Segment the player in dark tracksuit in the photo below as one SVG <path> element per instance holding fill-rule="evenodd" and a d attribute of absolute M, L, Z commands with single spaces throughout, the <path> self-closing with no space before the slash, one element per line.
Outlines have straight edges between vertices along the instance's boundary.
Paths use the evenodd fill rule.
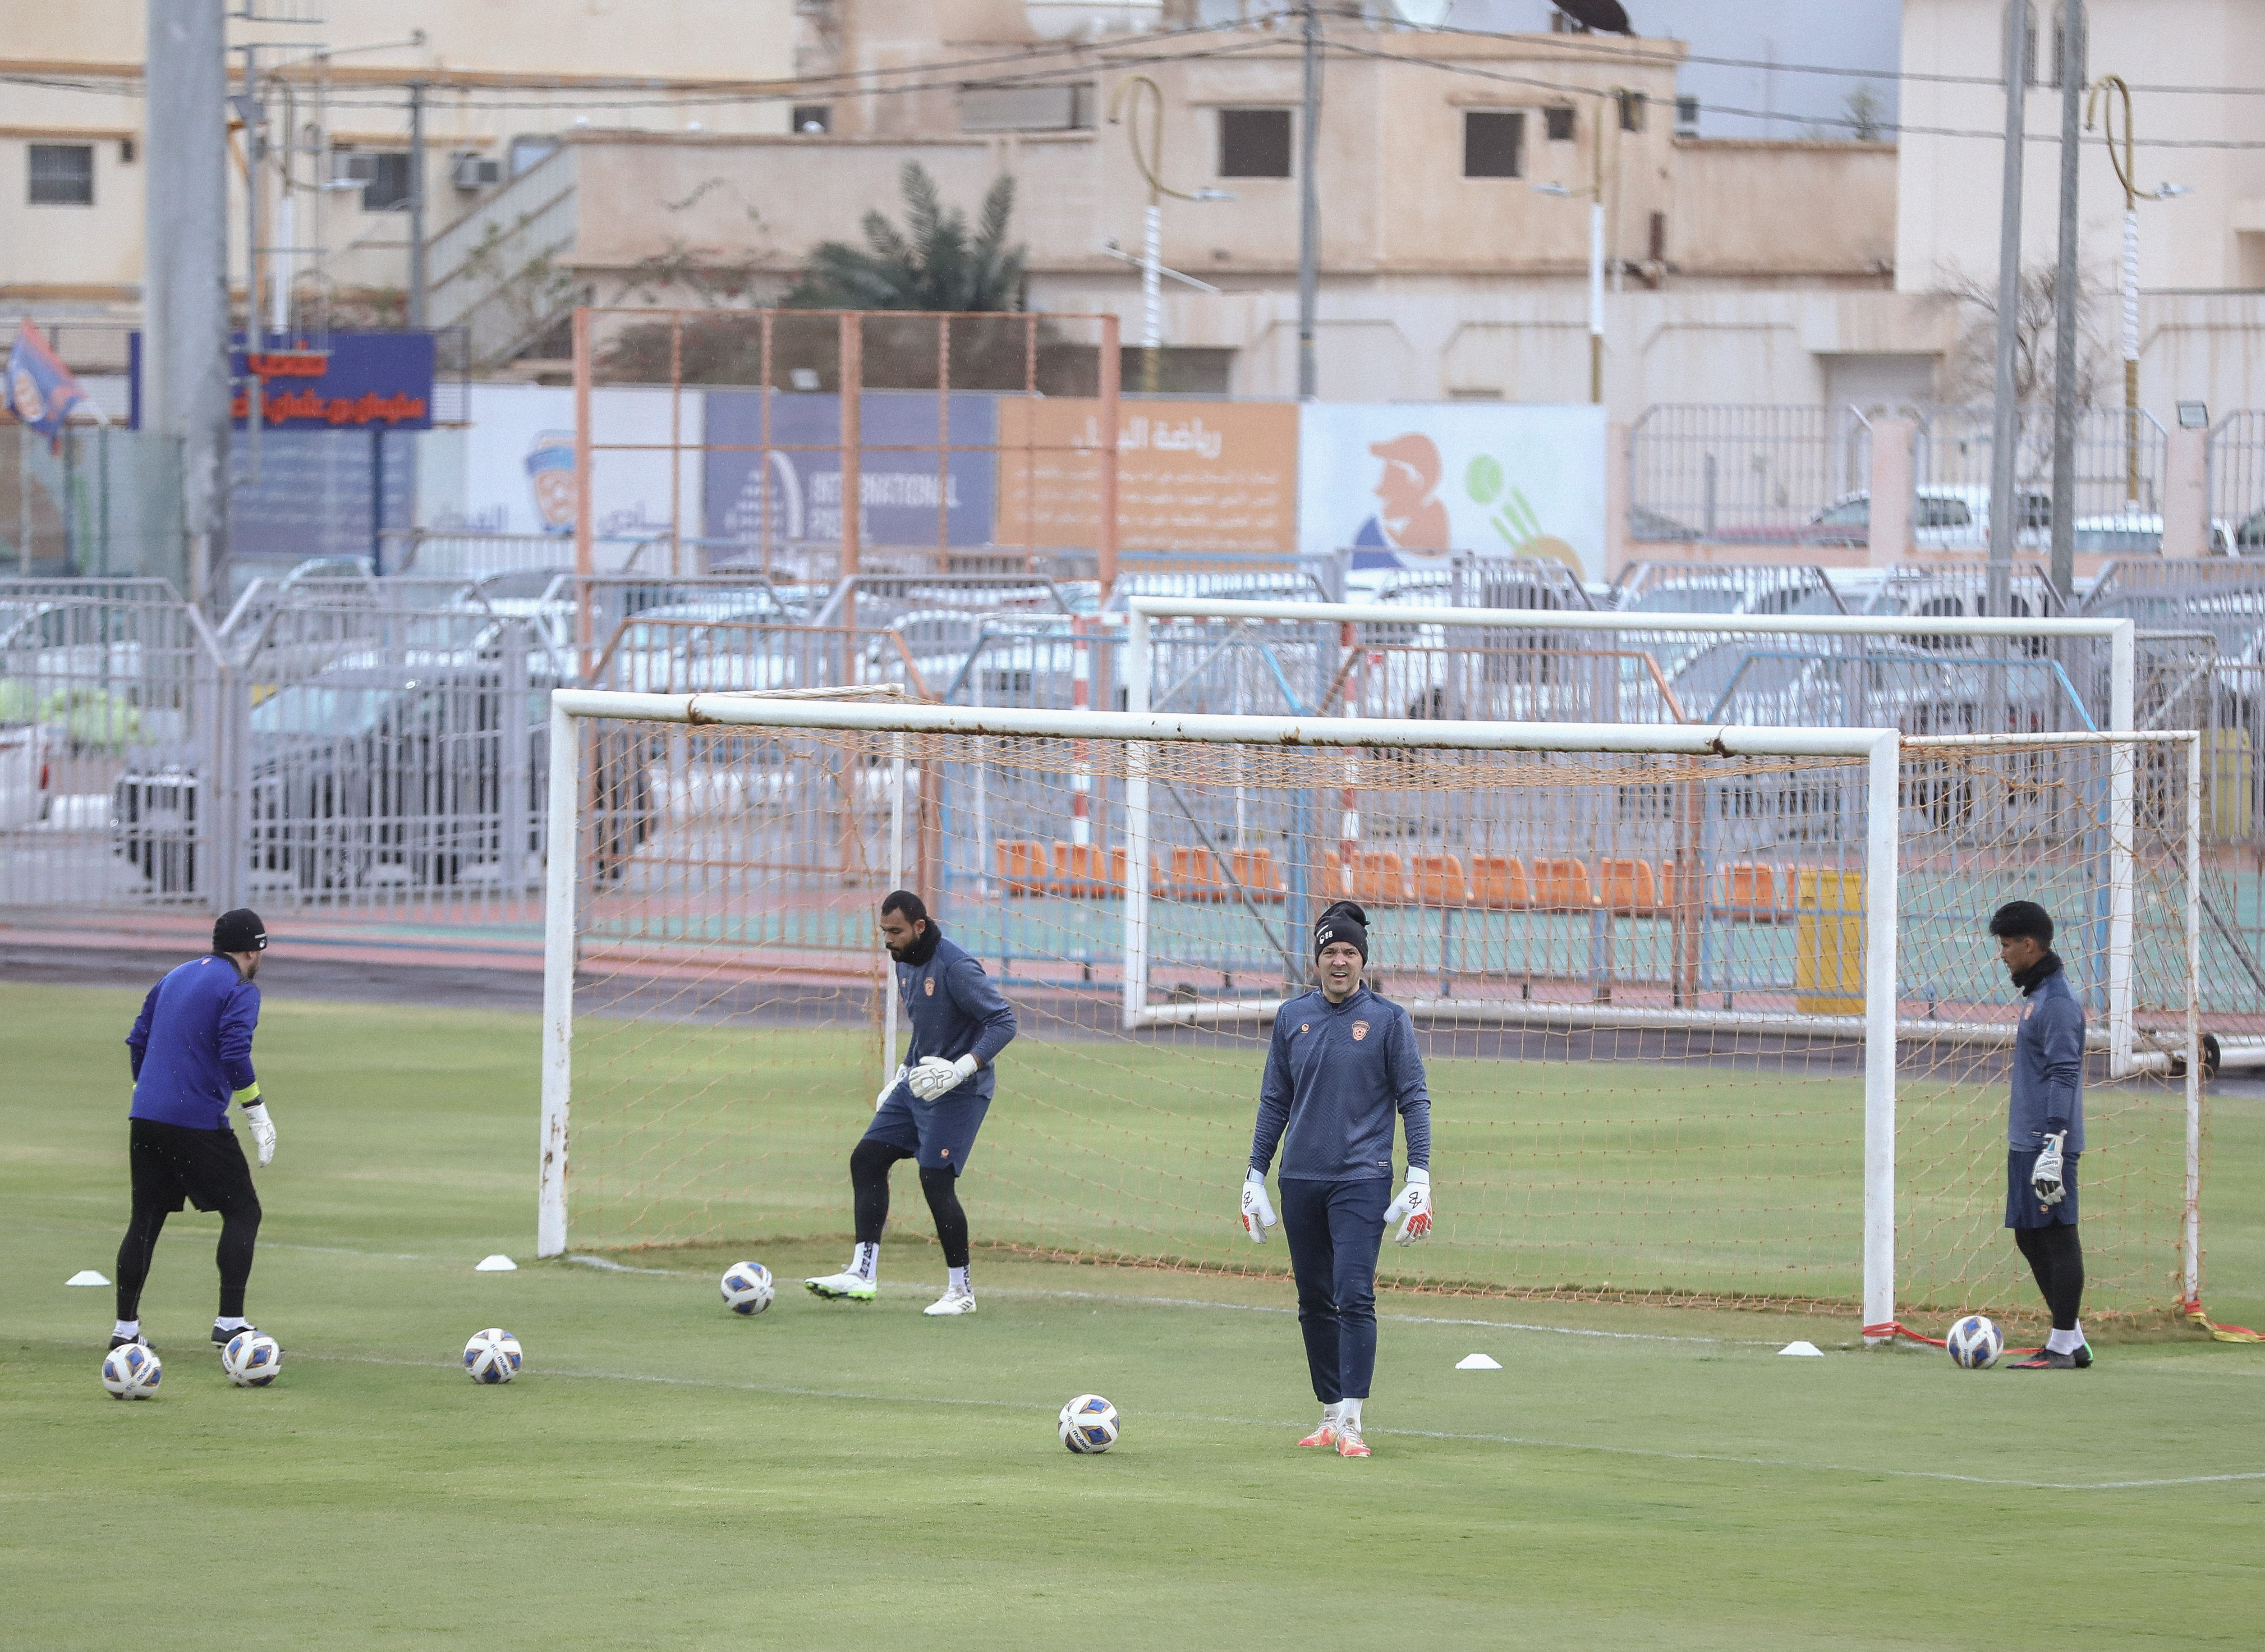
<path fill-rule="evenodd" d="M 1297 1285 L 1300 1321 L 1314 1391 L 1325 1408 L 1320 1427 L 1298 1444 L 1357 1458 L 1370 1456 L 1360 1425 L 1375 1361 L 1374 1276 L 1384 1229 L 1398 1219 L 1402 1245 L 1430 1230 L 1430 1103 L 1424 1065 L 1408 1013 L 1360 985 L 1368 954 L 1365 912 L 1349 901 L 1324 911 L 1314 931 L 1321 987 L 1285 1002 L 1276 1015 L 1242 1197 L 1242 1221 L 1252 1241 L 1262 1243 L 1277 1219 L 1265 1195 L 1265 1172 L 1280 1144 L 1282 1220 Z M 1390 1196 L 1395 1117 L 1405 1124 L 1408 1184 L 1396 1199 Z"/>
<path fill-rule="evenodd" d="M 914 1158 L 948 1268 L 945 1294 L 923 1312 L 936 1318 L 973 1313 L 977 1306 L 969 1281 L 969 1225 L 955 1189 L 995 1090 L 994 1059 L 1017 1034 L 1016 1016 L 973 956 L 943 936 L 918 896 L 899 889 L 884 898 L 881 923 L 912 1035 L 906 1059 L 877 1098 L 873 1120 L 850 1158 L 856 1242 L 851 1263 L 842 1272 L 805 1281 L 814 1295 L 868 1301 L 876 1296 L 878 1248 L 889 1208 L 889 1171 L 901 1159 Z"/>
<path fill-rule="evenodd" d="M 2082 1091 L 2086 1017 L 2057 955 L 2050 950 L 2055 929 L 2050 915 L 2034 902 L 2016 901 L 2000 907 L 1989 924 L 2014 986 L 2025 995 L 2012 1059 L 2006 1226 L 2011 1228 L 2046 1303 L 2053 1326 L 2044 1348 L 2011 1368 L 2021 1370 L 2085 1368 L 2094 1362 L 2079 1319 L 2085 1273 L 2078 1233 L 2078 1161 L 2085 1146 Z"/>
<path fill-rule="evenodd" d="M 223 1219 L 216 1255 L 222 1286 L 212 1341 L 221 1345 L 251 1326 L 244 1317 L 244 1300 L 262 1212 L 244 1153 L 227 1121 L 231 1101 L 242 1105 L 264 1168 L 274 1155 L 275 1136 L 250 1057 L 259 1010 L 259 990 L 252 984 L 267 943 L 263 924 L 249 909 L 237 909 L 215 921 L 212 953 L 177 967 L 151 989 L 127 1039 L 135 1087 L 128 1122 L 132 1205 L 129 1225 L 117 1256 L 117 1321 L 109 1346 L 142 1343 L 137 1310 L 156 1244 L 169 1215 L 189 1202 Z"/>

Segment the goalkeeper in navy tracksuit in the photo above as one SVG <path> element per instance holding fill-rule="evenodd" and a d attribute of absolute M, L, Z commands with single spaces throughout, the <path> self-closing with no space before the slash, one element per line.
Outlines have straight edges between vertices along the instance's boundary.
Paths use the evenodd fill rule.
<path fill-rule="evenodd" d="M 109 1346 L 146 1342 L 139 1323 L 139 1300 L 166 1217 L 189 1203 L 223 1219 L 216 1255 L 222 1289 L 211 1341 L 222 1345 L 251 1327 L 244 1316 L 244 1301 L 262 1212 L 244 1155 L 227 1120 L 231 1101 L 242 1106 L 263 1168 L 273 1160 L 276 1139 L 250 1057 L 261 1001 L 254 980 L 268 942 L 261 921 L 247 908 L 222 914 L 215 924 L 212 953 L 172 969 L 149 993 L 127 1039 L 135 1086 L 128 1123 L 132 1213 L 116 1262 L 117 1322 Z"/>
<path fill-rule="evenodd" d="M 850 1157 L 856 1241 L 852 1261 L 841 1273 L 805 1280 L 806 1288 L 820 1297 L 870 1301 L 876 1296 L 878 1248 L 889 1209 L 890 1169 L 901 1159 L 914 1158 L 948 1267 L 946 1292 L 923 1313 L 937 1318 L 974 1313 L 977 1306 L 969 1280 L 969 1226 L 955 1187 L 994 1093 L 994 1059 L 1017 1034 L 1016 1017 L 974 957 L 943 935 L 919 896 L 899 889 L 884 897 L 880 926 L 913 1035 L 907 1056 L 876 1100 L 873 1121 Z"/>
<path fill-rule="evenodd" d="M 1242 1203 L 1243 1226 L 1256 1243 L 1278 1219 L 1266 1196 L 1265 1172 L 1280 1144 L 1282 1220 L 1297 1285 L 1300 1321 L 1314 1392 L 1324 1408 L 1321 1426 L 1298 1444 L 1366 1458 L 1360 1413 L 1371 1385 L 1376 1350 L 1374 1278 L 1383 1232 L 1397 1218 L 1402 1245 L 1424 1236 L 1431 1226 L 1429 1097 L 1424 1065 L 1408 1013 L 1360 985 L 1369 952 L 1364 911 L 1351 902 L 1337 902 L 1322 913 L 1313 932 L 1321 987 L 1285 1002 L 1275 1019 Z M 1405 1124 L 1407 1183 L 1397 1198 L 1390 1197 L 1395 1114 Z"/>
<path fill-rule="evenodd" d="M 2025 995 L 2013 1052 L 2008 1137 L 2008 1176 L 2005 1221 L 2029 1266 L 2050 1315 L 2052 1328 L 2044 1348 L 2011 1367 L 2019 1370 L 2087 1368 L 2094 1361 L 2079 1321 L 2085 1272 L 2078 1232 L 2078 1161 L 2084 1146 L 2082 1085 L 2086 1020 L 2079 1002 L 2050 946 L 2055 928 L 2050 916 L 2035 902 L 2015 901 L 2001 906 L 1989 923 L 2014 984 Z"/>

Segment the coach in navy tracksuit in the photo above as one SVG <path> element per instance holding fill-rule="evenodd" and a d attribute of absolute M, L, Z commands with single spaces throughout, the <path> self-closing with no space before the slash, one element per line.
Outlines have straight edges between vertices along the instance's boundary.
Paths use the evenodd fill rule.
<path fill-rule="evenodd" d="M 1367 1457 L 1360 1421 L 1375 1361 L 1374 1277 L 1383 1230 L 1398 1218 L 1402 1245 L 1430 1230 L 1430 1105 L 1424 1068 L 1408 1013 L 1360 985 L 1369 950 L 1364 911 L 1351 902 L 1338 902 L 1322 913 L 1313 933 L 1321 988 L 1287 1001 L 1276 1014 L 1242 1197 L 1242 1221 L 1254 1242 L 1277 1220 L 1265 1194 L 1265 1172 L 1280 1144 L 1282 1219 L 1297 1284 L 1300 1321 L 1315 1394 L 1325 1406 L 1321 1426 L 1299 1445 L 1336 1448 L 1343 1457 Z M 1395 1115 L 1405 1123 L 1408 1183 L 1396 1200 L 1390 1196 Z"/>
<path fill-rule="evenodd" d="M 262 923 L 249 909 L 237 909 L 215 921 L 212 953 L 174 968 L 150 990 L 127 1039 L 135 1086 L 128 1123 L 132 1204 L 129 1226 L 117 1256 L 117 1321 L 110 1347 L 142 1342 L 137 1306 L 166 1217 L 189 1202 L 223 1219 L 216 1255 L 222 1287 L 212 1341 L 223 1344 L 247 1326 L 243 1306 L 262 1212 L 243 1151 L 228 1123 L 230 1102 L 242 1105 L 263 1167 L 272 1161 L 276 1140 L 251 1059 L 261 996 L 253 982 L 268 942 Z"/>
<path fill-rule="evenodd" d="M 2078 1233 L 2078 1161 L 2085 1146 L 2082 1096 L 2086 1016 L 2057 956 L 2050 950 L 2055 929 L 2051 917 L 2036 903 L 2016 900 L 1999 908 L 1989 924 L 2014 985 L 2024 994 L 2012 1059 L 2006 1226 L 2012 1230 L 2050 1311 L 2052 1328 L 2045 1346 L 2014 1370 L 2087 1368 L 2094 1361 L 2079 1321 L 2085 1273 Z"/>
<path fill-rule="evenodd" d="M 877 1098 L 874 1118 L 850 1158 L 856 1244 L 851 1264 L 841 1273 L 805 1281 L 813 1294 L 867 1301 L 876 1295 L 878 1246 L 889 1212 L 889 1171 L 901 1159 L 914 1158 L 949 1270 L 945 1292 L 925 1314 L 941 1318 L 975 1312 L 970 1278 L 968 1224 L 955 1188 L 995 1090 L 994 1059 L 1017 1034 L 1016 1015 L 972 955 L 943 936 L 918 895 L 900 890 L 889 892 L 882 905 L 881 933 L 896 966 L 897 983 L 912 1035 L 906 1059 Z"/>

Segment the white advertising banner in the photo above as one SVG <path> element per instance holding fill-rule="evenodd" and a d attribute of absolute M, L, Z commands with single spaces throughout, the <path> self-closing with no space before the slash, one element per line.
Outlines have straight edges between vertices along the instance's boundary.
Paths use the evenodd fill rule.
<path fill-rule="evenodd" d="M 1606 578 L 1606 421 L 1602 406 L 1450 403 L 1446 404 L 1307 404 L 1300 410 L 1299 532 L 1301 550 L 1316 554 L 1351 548 L 1355 570 L 1442 566 L 1455 550 L 1562 561 L 1590 580 Z"/>
<path fill-rule="evenodd" d="M 477 383 L 470 385 L 461 471 L 434 464 L 425 473 L 424 528 L 441 534 L 554 535 L 567 540 L 574 532 L 574 404 L 571 387 Z M 672 393 L 664 388 L 599 387 L 592 390 L 594 529 L 599 538 L 644 540 L 667 535 L 674 513 L 687 537 L 696 537 L 700 522 L 704 397 L 700 390 L 685 390 L 674 414 L 677 484 L 671 487 Z"/>

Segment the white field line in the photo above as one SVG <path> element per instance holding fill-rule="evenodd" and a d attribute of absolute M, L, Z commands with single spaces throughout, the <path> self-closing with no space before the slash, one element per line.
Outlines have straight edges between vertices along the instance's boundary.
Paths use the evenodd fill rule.
<path fill-rule="evenodd" d="M 1682 1462 L 1697 1462 L 1815 1473 L 1909 1479 L 2003 1488 L 2079 1491 L 2171 1488 L 2189 1486 L 2265 1481 L 2265 1471 L 2093 1482 L 2062 1482 L 1711 1453 L 1682 1452 L 1496 1434 L 1365 1427 L 1370 1437 L 1419 1438 Z M 1044 1413 L 1049 1407 L 1033 1402 L 961 1397 L 877 1393 L 592 1370 L 557 1369 L 538 1373 L 560 1379 L 615 1381 L 864 1403 L 917 1404 Z M 1147 1414 L 1160 1420 L 1294 1431 L 1306 1422 L 1157 1411 Z M 455 1362 L 409 1360 L 369 1356 L 296 1355 L 309 1360 L 439 1370 L 454 1370 Z"/>

